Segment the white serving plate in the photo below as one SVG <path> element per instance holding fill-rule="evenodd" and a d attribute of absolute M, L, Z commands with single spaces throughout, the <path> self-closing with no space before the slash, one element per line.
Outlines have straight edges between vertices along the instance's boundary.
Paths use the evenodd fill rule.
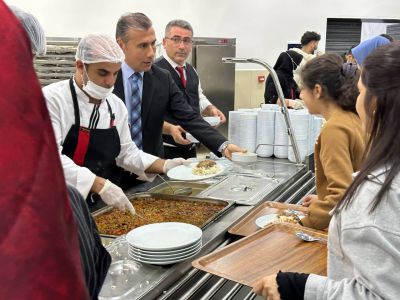
<path fill-rule="evenodd" d="M 187 223 L 171 222 L 164 222 L 162 223 L 157 223 L 145 225 L 132 230 L 127 234 L 126 239 L 129 244 L 134 247 L 145 250 L 156 250 L 154 251 L 180 249 L 193 244 L 202 238 L 202 230 L 196 226 Z"/>
<path fill-rule="evenodd" d="M 196 166 L 198 164 L 196 163 L 192 163 L 187 166 L 183 165 L 181 165 L 171 169 L 167 172 L 167 176 L 171 179 L 173 180 L 190 181 L 196 181 L 214 177 L 220 174 L 224 171 L 224 169 L 222 165 L 217 163 L 218 168 L 219 167 L 220 171 L 214 174 L 202 175 L 196 175 L 192 173 L 192 168 Z"/>
<path fill-rule="evenodd" d="M 180 255 L 168 256 L 146 256 L 138 254 L 129 248 L 128 253 L 132 258 L 136 258 L 141 259 L 147 261 L 168 261 L 180 259 L 189 257 L 197 253 L 201 250 L 201 246 L 200 246 L 186 253 L 178 254 Z"/>
<path fill-rule="evenodd" d="M 130 246 L 129 250 L 130 250 L 134 253 L 140 256 L 150 256 L 148 257 L 154 256 L 158 257 L 159 256 L 163 257 L 164 256 L 174 256 L 184 254 L 191 251 L 197 249 L 202 246 L 202 244 L 201 239 L 200 241 L 195 243 L 195 244 L 178 250 L 164 251 L 155 251 L 143 250 Z"/>
<path fill-rule="evenodd" d="M 263 228 L 273 222 L 278 220 L 278 214 L 270 214 L 259 217 L 255 221 L 256 225 L 261 228 Z"/>
<path fill-rule="evenodd" d="M 188 259 L 194 256 L 199 252 L 200 252 L 200 248 L 198 251 L 198 252 L 193 253 L 191 256 L 185 257 L 181 257 L 180 259 L 168 260 L 161 261 L 151 260 L 147 260 L 139 258 L 136 258 L 132 257 L 134 260 L 139 262 L 147 264 L 160 265 L 168 265 L 180 262 Z"/>

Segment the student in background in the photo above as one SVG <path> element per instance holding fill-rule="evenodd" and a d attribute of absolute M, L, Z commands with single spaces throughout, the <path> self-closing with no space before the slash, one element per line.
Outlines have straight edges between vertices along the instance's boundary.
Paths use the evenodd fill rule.
<path fill-rule="evenodd" d="M 299 87 L 300 85 L 300 73 L 302 69 L 306 64 L 306 63 L 310 61 L 316 57 L 316 52 L 318 48 L 319 42 L 321 38 L 321 35 L 313 31 L 306 31 L 301 38 L 301 43 L 302 47 L 300 48 L 295 48 L 289 49 L 303 56 L 303 59 L 294 73 L 294 79 Z"/>
<path fill-rule="evenodd" d="M 357 64 L 356 60 L 355 59 L 353 54 L 352 53 L 352 49 L 357 46 L 355 45 L 353 45 L 344 55 L 344 60 L 346 63 Z"/>
<path fill-rule="evenodd" d="M 297 84 L 293 78 L 294 74 L 293 73 L 298 67 L 303 59 L 302 55 L 292 50 L 288 50 L 280 54 L 274 66 L 275 71 L 282 89 L 283 94 L 285 98 L 287 106 L 292 108 L 299 109 L 305 107 L 302 101 L 298 99 L 299 97 L 299 89 Z M 265 93 L 264 95 L 265 103 L 273 104 L 280 103 L 280 101 L 278 98 L 278 93 L 272 78 L 271 75 L 268 75 L 265 86 Z"/>

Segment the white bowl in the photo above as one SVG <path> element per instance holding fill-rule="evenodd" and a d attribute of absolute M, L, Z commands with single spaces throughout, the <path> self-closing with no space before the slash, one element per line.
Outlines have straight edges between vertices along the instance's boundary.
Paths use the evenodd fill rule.
<path fill-rule="evenodd" d="M 204 120 L 212 126 L 217 126 L 220 122 L 220 118 L 218 116 L 215 116 L 211 117 L 203 117 Z"/>
<path fill-rule="evenodd" d="M 248 163 L 257 161 L 257 155 L 256 153 L 248 152 L 244 153 L 240 152 L 236 152 L 232 153 L 232 161 L 237 162 L 246 162 Z"/>

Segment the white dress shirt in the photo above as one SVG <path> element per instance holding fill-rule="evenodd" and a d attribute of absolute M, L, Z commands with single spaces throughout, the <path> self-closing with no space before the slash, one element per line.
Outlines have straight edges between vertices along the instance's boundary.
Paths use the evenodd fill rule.
<path fill-rule="evenodd" d="M 201 86 L 200 77 L 199 79 L 198 89 L 199 99 L 199 103 L 200 113 L 204 113 L 203 112 L 207 107 L 208 106 L 213 104 L 207 99 L 207 98 L 204 94 L 202 89 Z M 179 72 L 176 69 L 176 67 L 180 66 L 171 59 L 170 59 L 166 53 L 164 53 L 163 56 L 169 63 L 179 76 Z M 187 78 L 186 75 L 186 70 L 184 67 L 184 73 L 185 79 Z M 186 61 L 183 66 L 185 67 L 186 65 Z M 193 68 L 195 71 L 197 75 L 197 71 Z"/>
<path fill-rule="evenodd" d="M 87 168 L 76 165 L 72 159 L 61 153 L 63 148 L 62 146 L 71 127 L 75 122 L 74 109 L 72 97 L 69 85 L 69 79 L 46 86 L 42 89 L 46 100 L 58 147 L 65 176 L 67 183 L 73 186 L 86 198 L 94 182 L 96 175 Z M 158 157 L 148 154 L 137 148 L 131 138 L 128 123 L 128 114 L 124 102 L 112 93 L 107 99 L 115 116 L 115 123 L 119 136 L 121 145 L 121 149 L 116 161 L 117 166 L 138 175 L 140 180 L 152 180 L 155 175 L 146 175 L 145 171 Z M 94 104 L 90 103 L 87 95 L 74 82 L 79 107 L 80 125 L 84 127 L 88 127 L 90 118 Z M 107 104 L 103 99 L 99 108 L 100 118 L 97 127 L 99 129 L 105 129 L 110 127 L 110 116 Z"/>

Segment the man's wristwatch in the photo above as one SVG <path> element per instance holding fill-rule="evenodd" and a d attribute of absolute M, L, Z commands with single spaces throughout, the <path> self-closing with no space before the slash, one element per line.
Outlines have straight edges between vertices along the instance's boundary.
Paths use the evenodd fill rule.
<path fill-rule="evenodd" d="M 225 156 L 224 152 L 226 148 L 227 148 L 229 144 L 232 144 L 228 141 L 225 141 L 220 147 L 219 152 L 221 153 L 224 158 Z"/>

